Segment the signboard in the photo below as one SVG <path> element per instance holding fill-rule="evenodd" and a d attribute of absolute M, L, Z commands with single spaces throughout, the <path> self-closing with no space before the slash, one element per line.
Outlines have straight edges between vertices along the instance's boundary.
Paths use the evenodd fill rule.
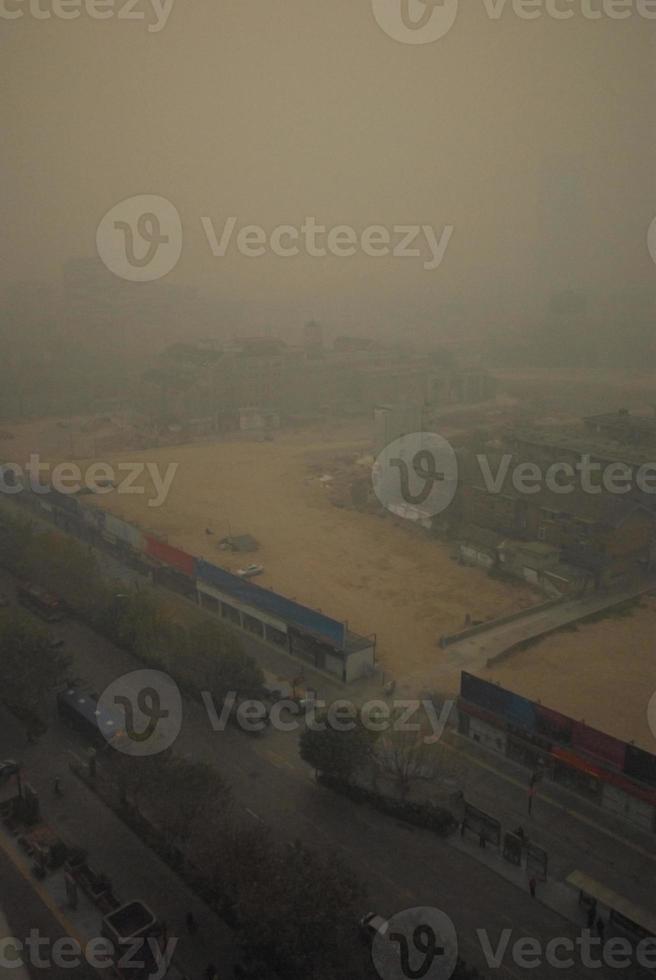
<path fill-rule="evenodd" d="M 494 846 L 499 847 L 501 842 L 501 826 L 500 821 L 479 809 L 466 802 L 463 823 L 464 829 L 469 830 L 473 833 L 480 839 L 481 835 L 485 841 L 494 844 Z"/>
<path fill-rule="evenodd" d="M 329 641 L 339 649 L 343 649 L 345 641 L 345 625 L 319 612 L 255 584 L 201 559 L 196 559 L 196 577 L 245 605 L 262 611 L 315 634 Z"/>
<path fill-rule="evenodd" d="M 503 858 L 515 866 L 521 866 L 523 849 L 523 843 L 521 838 L 514 834 L 510 833 L 504 834 L 503 853 Z"/>

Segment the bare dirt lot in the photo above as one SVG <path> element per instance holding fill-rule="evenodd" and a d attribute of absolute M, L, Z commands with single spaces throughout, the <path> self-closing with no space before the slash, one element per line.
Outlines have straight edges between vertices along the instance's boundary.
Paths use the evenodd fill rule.
<path fill-rule="evenodd" d="M 483 670 L 482 676 L 529 698 L 539 698 L 545 706 L 556 709 L 618 738 L 632 740 L 650 752 L 656 752 L 656 733 L 649 728 L 647 712 L 649 702 L 656 689 L 656 658 L 653 651 L 656 632 L 656 598 L 643 597 L 640 606 L 624 618 L 612 617 L 553 634 L 489 670 Z"/>
<path fill-rule="evenodd" d="M 155 491 L 147 482 L 145 496 L 111 493 L 93 501 L 143 528 L 164 534 L 169 542 L 233 570 L 252 561 L 264 564 L 265 572 L 257 581 L 349 623 L 350 628 L 362 634 L 377 633 L 380 664 L 408 695 L 424 689 L 456 691 L 460 671 L 444 668 L 445 654 L 437 645 L 439 635 L 463 627 L 466 613 L 483 621 L 540 601 L 528 587 L 491 579 L 483 570 L 459 566 L 451 557 L 452 548 L 397 520 L 335 507 L 330 501 L 329 483 L 320 481 L 337 455 L 354 456 L 369 449 L 371 430 L 367 423 L 348 424 L 276 435 L 276 442 L 224 441 L 103 455 L 103 462 L 142 461 L 158 464 L 163 472 L 170 463 L 180 464 L 169 495 L 162 507 L 147 506 Z M 577 631 L 554 634 L 484 674 L 512 689 L 621 738 L 632 739 L 653 752 L 654 738 L 647 723 L 646 706 L 656 687 L 656 659 L 653 654 L 656 631 L 656 600 L 649 599 L 627 619 L 609 619 L 580 626 Z M 40 425 L 10 426 L 16 438 L 0 445 L 5 458 L 24 459 L 29 451 L 39 451 L 53 463 L 66 457 L 71 432 L 49 421 L 45 443 Z M 217 549 L 220 537 L 249 532 L 260 542 L 260 551 L 239 557 Z"/>
<path fill-rule="evenodd" d="M 361 434 L 351 429 L 336 433 L 329 443 L 308 432 L 279 435 L 274 443 L 227 442 L 152 450 L 120 458 L 154 462 L 164 468 L 173 461 L 180 465 L 164 506 L 149 509 L 145 497 L 113 493 L 96 501 L 132 523 L 164 533 L 169 542 L 232 570 L 251 562 L 263 563 L 266 572 L 256 581 L 348 623 L 351 629 L 362 634 L 377 633 L 379 656 L 386 671 L 399 678 L 438 663 L 442 654 L 436 642 L 441 634 L 463 626 L 466 613 L 483 620 L 530 605 L 537 598 L 530 588 L 491 580 L 482 570 L 464 568 L 452 559 L 450 546 L 431 540 L 413 528 L 399 525 L 391 515 L 387 519 L 333 506 L 316 468 L 318 460 L 363 448 Z M 258 552 L 236 556 L 218 549 L 219 538 L 248 532 L 261 543 Z"/>

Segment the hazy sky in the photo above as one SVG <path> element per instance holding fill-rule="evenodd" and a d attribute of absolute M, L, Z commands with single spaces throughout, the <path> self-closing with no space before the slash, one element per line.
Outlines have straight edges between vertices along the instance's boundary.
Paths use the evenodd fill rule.
<path fill-rule="evenodd" d="M 4 91 L 2 169 L 3 280 L 40 278 L 56 282 L 66 257 L 94 255 L 97 223 L 115 203 L 137 194 L 161 194 L 173 203 L 183 219 L 183 256 L 163 282 L 195 285 L 211 291 L 258 326 L 317 316 L 350 329 L 413 329 L 435 322 L 446 309 L 475 327 L 540 318 L 553 290 L 582 290 L 594 315 L 616 291 L 653 293 L 656 271 L 646 245 L 647 230 L 656 213 L 656 20 L 643 19 L 634 8 L 628 20 L 586 19 L 577 0 L 572 20 L 520 19 L 508 4 L 499 20 L 490 19 L 481 0 L 461 0 L 456 23 L 446 36 L 432 43 L 407 45 L 389 37 L 375 21 L 369 0 L 175 0 L 166 25 L 157 33 L 147 29 L 158 20 L 149 0 L 137 0 L 146 20 L 92 20 L 84 11 L 77 20 L 37 20 L 21 0 L 4 0 L 5 10 L 23 10 L 20 20 L 0 19 L 2 87 Z M 231 249 L 225 258 L 212 257 L 200 220 L 210 216 L 218 233 L 231 215 L 241 224 L 300 226 L 307 215 L 326 225 L 431 225 L 439 236 L 446 224 L 455 227 L 440 267 L 426 271 L 420 258 L 246 257 Z M 45 10 L 53 0 L 37 0 Z"/>

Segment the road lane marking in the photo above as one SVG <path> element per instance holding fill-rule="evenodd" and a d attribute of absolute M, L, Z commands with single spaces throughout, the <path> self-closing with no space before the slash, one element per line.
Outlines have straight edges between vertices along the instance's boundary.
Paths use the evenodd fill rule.
<path fill-rule="evenodd" d="M 263 749 L 259 752 L 256 748 L 256 753 L 261 757 L 269 760 L 271 764 L 279 768 L 285 767 L 294 772 L 298 772 L 298 769 L 282 756 L 270 749 Z"/>
<path fill-rule="evenodd" d="M 612 831 L 576 810 L 571 810 L 567 807 L 559 803 L 545 792 L 541 792 L 537 795 L 537 799 L 544 801 L 560 811 L 588 825 L 616 842 L 618 836 Z M 465 750 L 449 744 L 445 739 L 442 744 L 456 754 L 462 753 L 469 761 L 490 773 L 521 789 L 526 791 L 526 783 L 518 780 L 472 755 Z M 654 853 L 647 850 L 623 837 L 619 839 L 622 844 L 652 861 L 656 861 Z"/>

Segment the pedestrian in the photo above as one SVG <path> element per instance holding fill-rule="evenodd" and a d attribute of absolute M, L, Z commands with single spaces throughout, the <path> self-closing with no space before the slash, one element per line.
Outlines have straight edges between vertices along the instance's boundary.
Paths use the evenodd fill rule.
<path fill-rule="evenodd" d="M 206 980 L 216 980 L 217 975 L 217 971 L 215 966 L 211 961 L 207 967 L 205 971 Z"/>
<path fill-rule="evenodd" d="M 485 849 L 486 843 L 485 833 L 483 829 L 482 828 L 479 834 L 479 847 L 483 849 Z"/>
<path fill-rule="evenodd" d="M 54 796 L 61 797 L 63 793 L 61 786 L 61 780 L 58 775 L 54 780 Z"/>
<path fill-rule="evenodd" d="M 602 941 L 604 940 L 605 926 L 603 919 L 600 917 L 598 917 L 596 923 L 596 930 L 599 936 Z"/>
<path fill-rule="evenodd" d="M 529 889 L 531 897 L 534 898 L 536 897 L 536 891 L 537 883 L 535 877 L 531 877 L 529 881 Z"/>
<path fill-rule="evenodd" d="M 190 936 L 194 936 L 198 931 L 198 924 L 192 912 L 190 910 L 186 916 L 186 925 L 187 931 Z"/>
<path fill-rule="evenodd" d="M 587 929 L 592 930 L 595 924 L 596 910 L 596 906 L 592 905 L 588 908 L 587 915 Z"/>
<path fill-rule="evenodd" d="M 466 829 L 467 827 L 467 823 L 465 818 L 463 818 L 460 825 L 460 834 L 461 838 L 464 838 Z"/>

